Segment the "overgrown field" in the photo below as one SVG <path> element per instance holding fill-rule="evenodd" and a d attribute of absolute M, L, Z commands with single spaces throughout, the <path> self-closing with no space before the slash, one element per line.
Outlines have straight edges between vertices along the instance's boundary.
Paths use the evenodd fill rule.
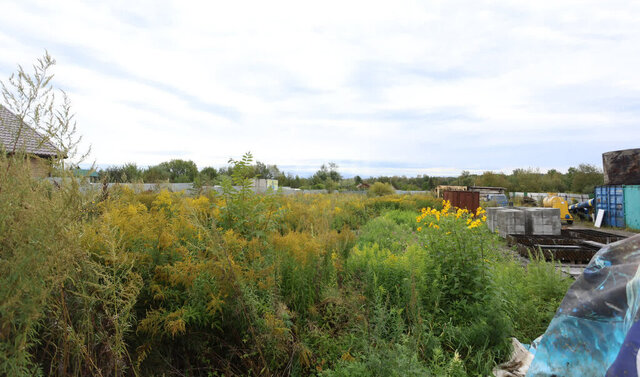
<path fill-rule="evenodd" d="M 21 162 L 0 159 L 0 375 L 139 376 L 287 376 L 467 376 L 489 375 L 493 366 L 509 357 L 509 336 L 528 342 L 543 332 L 570 283 L 548 263 L 535 260 L 525 269 L 501 249 L 499 239 L 485 228 L 482 210 L 475 213 L 459 212 L 428 196 L 254 195 L 248 188 L 241 161 L 234 176 L 235 190 L 227 183 L 224 194 L 137 193 L 123 188 L 95 194 L 83 194 L 73 182 L 58 188 L 29 178 Z"/>

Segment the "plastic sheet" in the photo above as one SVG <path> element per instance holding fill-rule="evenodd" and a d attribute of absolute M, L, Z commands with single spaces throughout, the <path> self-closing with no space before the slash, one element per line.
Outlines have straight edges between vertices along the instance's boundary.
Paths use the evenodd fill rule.
<path fill-rule="evenodd" d="M 526 377 L 560 376 L 573 377 L 604 376 L 616 358 L 631 327 L 640 317 L 640 234 L 633 237 L 608 245 L 600 250 L 593 258 L 583 273 L 571 287 L 564 298 L 556 314 L 539 343 L 532 363 Z"/>
<path fill-rule="evenodd" d="M 513 350 L 510 360 L 494 368 L 492 372 L 493 372 L 494 377 L 524 377 L 532 361 L 534 356 L 529 350 L 527 346 L 519 342 L 515 337 L 511 339 Z"/>
<path fill-rule="evenodd" d="M 607 377 L 638 377 L 639 374 L 638 355 L 640 348 L 640 322 L 636 322 L 628 332 L 624 342 L 621 347 L 616 359 L 607 372 Z"/>

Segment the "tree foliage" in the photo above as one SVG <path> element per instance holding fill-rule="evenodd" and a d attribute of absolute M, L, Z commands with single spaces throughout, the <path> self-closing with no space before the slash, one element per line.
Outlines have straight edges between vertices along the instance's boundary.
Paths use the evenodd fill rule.
<path fill-rule="evenodd" d="M 110 167 L 101 171 L 100 174 L 102 179 L 108 182 L 118 183 L 137 182 L 142 180 L 145 172 L 141 169 L 134 163 L 127 163 L 121 166 L 116 166 Z"/>
<path fill-rule="evenodd" d="M 570 168 L 567 175 L 571 178 L 571 190 L 575 192 L 594 192 L 595 186 L 602 185 L 604 181 L 602 170 L 592 165 L 586 164 L 581 164 L 576 168 Z"/>
<path fill-rule="evenodd" d="M 216 178 L 218 177 L 218 171 L 213 167 L 206 167 L 202 169 L 201 169 L 199 173 L 199 177 L 202 182 L 210 185 L 214 183 Z"/>
<path fill-rule="evenodd" d="M 169 172 L 169 177 L 171 182 L 180 183 L 193 182 L 198 173 L 198 170 L 196 165 L 193 161 L 189 160 L 174 159 L 167 162 L 164 162 L 158 165 L 160 168 L 164 169 Z"/>

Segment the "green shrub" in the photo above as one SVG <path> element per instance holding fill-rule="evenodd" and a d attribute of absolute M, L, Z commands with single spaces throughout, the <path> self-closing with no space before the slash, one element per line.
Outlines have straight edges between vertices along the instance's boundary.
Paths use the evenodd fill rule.
<path fill-rule="evenodd" d="M 367 194 L 370 196 L 378 196 L 391 195 L 395 193 L 395 191 L 394 187 L 390 184 L 388 183 L 376 182 L 372 185 L 371 185 L 369 189 Z"/>

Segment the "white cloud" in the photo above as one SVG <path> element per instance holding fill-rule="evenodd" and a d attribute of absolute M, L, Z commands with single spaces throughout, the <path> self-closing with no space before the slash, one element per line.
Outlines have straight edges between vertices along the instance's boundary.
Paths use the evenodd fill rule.
<path fill-rule="evenodd" d="M 128 1 L 5 1 L 0 18 L 0 72 L 4 78 L 16 64 L 28 65 L 46 49 L 58 60 L 56 83 L 68 90 L 77 111 L 80 130 L 93 146 L 93 156 L 100 164 L 118 164 L 131 161 L 146 165 L 177 157 L 193 159 L 199 166 L 222 165 L 250 149 L 258 159 L 305 171 L 326 161 L 344 161 L 344 172 L 368 174 L 454 174 L 460 170 L 506 169 L 511 166 L 569 166 L 584 162 L 599 164 L 602 151 L 632 147 L 640 137 L 640 128 L 636 125 L 640 104 L 636 97 L 640 88 L 640 6 L 623 1 L 508 2 L 480 1 L 317 2 L 281 1 L 264 2 Z"/>

